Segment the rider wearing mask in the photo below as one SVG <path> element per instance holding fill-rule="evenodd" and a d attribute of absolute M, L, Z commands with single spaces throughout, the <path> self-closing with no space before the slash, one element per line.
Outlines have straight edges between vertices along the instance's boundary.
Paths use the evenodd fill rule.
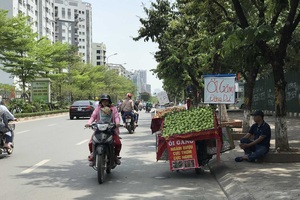
<path fill-rule="evenodd" d="M 9 128 L 8 127 L 8 120 L 17 121 L 17 117 L 16 119 L 13 115 L 7 108 L 4 104 L 2 98 L 2 96 L 0 96 L 0 131 L 3 133 L 5 133 L 5 143 L 3 147 L 6 148 L 11 149 L 13 147 L 12 140 L 12 135 Z"/>
<path fill-rule="evenodd" d="M 132 99 L 130 98 L 132 98 L 132 94 L 131 93 L 127 93 L 126 97 L 121 106 L 122 115 L 122 119 L 125 127 L 125 123 L 126 119 L 125 120 L 126 115 L 128 115 L 133 116 L 135 123 L 135 125 L 137 125 L 137 121 L 136 116 L 134 113 L 134 103 Z"/>
<path fill-rule="evenodd" d="M 102 94 L 100 98 L 99 105 L 96 107 L 91 116 L 85 127 L 89 127 L 93 122 L 111 122 L 115 124 L 116 126 L 115 130 L 115 134 L 113 136 L 114 139 L 115 155 L 116 162 L 119 166 L 121 163 L 118 157 L 120 153 L 122 145 L 120 140 L 119 133 L 120 135 L 119 129 L 120 123 L 120 119 L 117 108 L 116 107 L 112 105 L 112 102 L 110 96 L 106 94 Z M 91 167 L 95 163 L 92 163 L 93 159 L 92 146 L 92 137 L 89 143 L 90 156 L 88 158 Z"/>

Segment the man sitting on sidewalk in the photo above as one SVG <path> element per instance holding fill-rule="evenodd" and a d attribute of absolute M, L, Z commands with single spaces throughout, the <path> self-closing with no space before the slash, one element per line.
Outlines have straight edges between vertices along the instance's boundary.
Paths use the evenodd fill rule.
<path fill-rule="evenodd" d="M 262 111 L 258 110 L 253 114 L 255 124 L 252 125 L 249 131 L 240 141 L 240 148 L 244 150 L 245 154 L 244 156 L 240 157 L 236 157 L 235 160 L 236 162 L 240 162 L 244 160 L 252 162 L 255 162 L 255 160 L 263 156 L 269 152 L 270 143 L 271 135 L 271 130 L 269 124 L 267 124 L 264 120 L 264 114 Z M 253 136 L 254 134 L 254 140 L 250 140 L 250 137 Z"/>

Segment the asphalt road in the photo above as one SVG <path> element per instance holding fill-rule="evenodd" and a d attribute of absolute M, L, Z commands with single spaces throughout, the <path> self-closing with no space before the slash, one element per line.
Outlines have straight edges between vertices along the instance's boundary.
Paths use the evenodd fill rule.
<path fill-rule="evenodd" d="M 213 200 L 227 199 L 217 182 L 208 169 L 205 169 L 202 174 L 196 175 L 194 170 L 174 172 L 169 171 L 169 162 L 156 162 L 155 155 L 155 138 L 150 131 L 150 121 L 151 117 L 149 113 L 140 112 L 140 117 L 139 126 L 133 135 L 129 135 L 124 128 L 121 128 L 121 134 L 123 146 L 121 153 L 122 159 L 122 164 L 113 170 L 111 174 L 106 177 L 105 183 L 99 185 L 97 181 L 96 172 L 88 166 L 87 157 L 89 155 L 87 144 L 93 131 L 82 128 L 88 119 L 69 120 L 68 115 L 21 122 L 17 122 L 15 133 L 15 148 L 14 153 L 10 156 L 4 155 L 0 155 L 0 195 L 1 199 L 10 200 L 64 200 L 75 199 L 79 200 L 98 199 L 124 200 L 128 199 L 165 200 L 163 199 L 198 200 L 202 199 Z"/>

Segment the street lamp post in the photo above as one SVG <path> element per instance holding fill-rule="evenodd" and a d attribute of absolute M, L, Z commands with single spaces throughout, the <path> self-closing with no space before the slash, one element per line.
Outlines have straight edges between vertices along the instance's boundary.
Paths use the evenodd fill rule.
<path fill-rule="evenodd" d="M 107 60 L 106 64 L 108 67 L 108 61 L 109 57 L 111 57 L 117 55 L 117 53 L 113 53 L 115 54 L 112 54 L 108 56 L 107 55 Z"/>

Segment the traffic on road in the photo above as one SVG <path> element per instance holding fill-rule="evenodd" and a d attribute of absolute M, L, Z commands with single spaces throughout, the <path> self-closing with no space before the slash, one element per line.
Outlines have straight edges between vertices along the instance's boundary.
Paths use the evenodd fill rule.
<path fill-rule="evenodd" d="M 68 114 L 59 116 L 17 122 L 15 132 L 15 146 L 13 154 L 9 155 L 5 154 L 1 155 L 0 162 L 1 198 L 10 200 L 47 199 L 125 199 L 227 199 L 215 178 L 208 169 L 204 167 L 200 175 L 195 174 L 195 170 L 170 171 L 168 162 L 162 161 L 156 161 L 156 140 L 150 129 L 151 113 L 139 111 L 139 125 L 133 134 L 129 134 L 125 127 L 120 127 L 120 135 L 122 143 L 121 157 L 122 164 L 106 175 L 104 184 L 98 184 L 97 172 L 90 167 L 88 160 L 89 150 L 88 146 L 92 133 L 91 129 L 83 129 L 89 118 L 81 118 L 74 120 L 70 120 Z"/>

